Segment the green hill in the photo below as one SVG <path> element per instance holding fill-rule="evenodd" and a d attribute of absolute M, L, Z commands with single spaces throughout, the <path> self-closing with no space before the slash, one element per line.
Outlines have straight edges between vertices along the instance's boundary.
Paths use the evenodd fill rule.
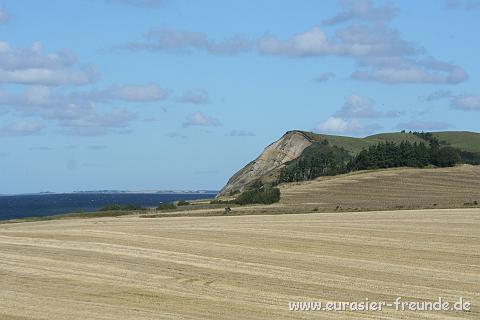
<path fill-rule="evenodd" d="M 432 134 L 436 137 L 441 141 L 446 141 L 450 145 L 461 150 L 472 152 L 480 152 L 480 133 L 464 131 L 447 131 L 443 132 L 433 132 Z"/>
<path fill-rule="evenodd" d="M 403 141 L 407 141 L 413 143 L 425 142 L 424 140 L 412 133 L 404 132 L 385 133 L 377 134 L 361 138 L 321 134 L 318 134 L 310 132 L 302 132 L 308 137 L 314 141 L 321 141 L 326 140 L 331 144 L 345 149 L 353 154 L 357 154 L 362 150 L 369 147 L 371 145 L 375 145 L 381 142 L 392 142 L 399 143 Z M 475 152 L 480 152 L 480 133 L 463 131 L 447 131 L 445 132 L 433 132 L 431 133 L 441 141 L 445 141 L 449 145 L 464 151 Z"/>

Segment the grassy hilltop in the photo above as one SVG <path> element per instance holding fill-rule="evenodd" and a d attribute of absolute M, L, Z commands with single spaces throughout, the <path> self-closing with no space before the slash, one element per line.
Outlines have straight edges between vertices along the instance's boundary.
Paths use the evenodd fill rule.
<path fill-rule="evenodd" d="M 331 144 L 345 149 L 353 154 L 357 154 L 364 149 L 381 142 L 390 142 L 399 143 L 403 141 L 407 141 L 411 143 L 420 143 L 425 141 L 413 133 L 405 132 L 383 133 L 373 135 L 362 138 L 321 134 L 318 134 L 310 132 L 302 132 L 307 136 L 314 141 L 321 141 L 326 140 Z M 480 133 L 464 131 L 446 131 L 442 132 L 432 132 L 433 136 L 437 138 L 441 141 L 445 141 L 449 145 L 464 151 L 475 152 L 480 152 Z"/>

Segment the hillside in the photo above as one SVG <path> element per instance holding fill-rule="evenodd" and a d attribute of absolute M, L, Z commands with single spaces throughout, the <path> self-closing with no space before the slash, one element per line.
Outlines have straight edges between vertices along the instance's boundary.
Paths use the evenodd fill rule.
<path fill-rule="evenodd" d="M 426 142 L 412 133 L 405 132 L 383 133 L 373 135 L 362 138 L 351 137 L 320 134 L 309 132 L 303 132 L 314 141 L 328 140 L 332 144 L 345 149 L 354 154 L 371 145 L 386 141 L 398 143 L 403 141 L 416 142 Z M 480 133 L 463 131 L 447 131 L 443 132 L 432 132 L 433 136 L 437 137 L 439 140 L 444 141 L 449 145 L 465 151 L 476 152 L 480 152 Z"/>
<path fill-rule="evenodd" d="M 309 132 L 294 130 L 286 133 L 278 140 L 270 145 L 262 152 L 258 158 L 248 164 L 243 168 L 233 175 L 219 193 L 219 197 L 229 196 L 242 192 L 252 183 L 257 180 L 265 182 L 272 182 L 277 180 L 281 170 L 288 162 L 296 159 L 301 156 L 304 150 L 316 142 L 328 141 L 329 145 L 345 149 L 352 157 L 370 146 L 374 146 L 381 142 L 393 142 L 398 144 L 404 141 L 412 143 L 427 143 L 420 137 L 412 133 L 405 132 L 385 133 L 373 135 L 361 138 L 320 134 Z M 457 148 L 462 151 L 480 153 L 480 133 L 457 131 L 451 131 L 447 132 L 432 132 L 433 136 L 437 138 L 445 145 Z"/>
<path fill-rule="evenodd" d="M 321 141 L 326 140 L 332 145 L 343 148 L 353 154 L 356 154 L 362 150 L 369 147 L 370 145 L 374 145 L 380 142 L 387 142 L 385 141 L 400 143 L 401 141 L 418 142 L 422 142 L 422 139 L 410 133 L 386 133 L 369 136 L 363 138 L 359 138 L 342 136 L 319 134 L 309 132 L 305 133 L 314 141 Z M 479 142 L 480 140 L 480 133 L 479 135 Z"/>
<path fill-rule="evenodd" d="M 477 207 L 480 202 L 480 166 L 463 165 L 450 168 L 419 169 L 409 168 L 398 168 L 385 170 L 363 171 L 330 177 L 322 177 L 315 180 L 297 183 L 280 184 L 281 194 L 280 205 L 284 211 L 294 210 L 313 211 L 382 210 L 433 208 L 450 208 Z"/>
<path fill-rule="evenodd" d="M 480 133 L 461 131 L 453 131 L 451 132 L 433 132 L 433 135 L 441 140 L 445 141 L 450 145 L 466 151 L 473 152 L 480 152 Z"/>
<path fill-rule="evenodd" d="M 278 140 L 265 148 L 260 156 L 233 175 L 229 180 L 226 186 L 219 192 L 219 196 L 226 196 L 243 191 L 245 187 L 260 178 L 266 179 L 273 174 L 287 162 L 295 159 L 300 156 L 304 149 L 311 145 L 314 140 L 305 133 L 301 131 L 289 131 Z"/>
<path fill-rule="evenodd" d="M 232 215 L 257 214 L 290 214 L 318 212 L 339 212 L 385 210 L 449 209 L 460 208 L 475 208 L 480 209 L 480 166 L 460 165 L 455 167 L 418 169 L 414 168 L 396 168 L 361 171 L 333 176 L 324 176 L 311 181 L 284 183 L 278 185 L 281 194 L 280 201 L 275 204 L 232 207 Z M 197 215 L 193 208 L 189 215 Z M 215 214 L 223 214 L 220 210 Z"/>

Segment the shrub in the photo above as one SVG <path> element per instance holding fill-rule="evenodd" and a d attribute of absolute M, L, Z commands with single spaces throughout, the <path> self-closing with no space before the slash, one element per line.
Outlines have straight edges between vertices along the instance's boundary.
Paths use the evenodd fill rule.
<path fill-rule="evenodd" d="M 480 152 L 470 152 L 461 150 L 459 152 L 460 158 L 461 158 L 463 163 L 474 165 L 480 165 Z"/>
<path fill-rule="evenodd" d="M 450 167 L 455 165 L 455 164 L 460 162 L 461 160 L 458 150 L 452 147 L 444 147 L 432 152 L 432 163 L 437 166 L 442 167 Z"/>
<path fill-rule="evenodd" d="M 321 142 L 316 142 L 306 148 L 298 158 L 287 163 L 280 173 L 279 182 L 291 182 L 311 180 L 321 176 L 330 176 L 340 174 L 346 172 L 346 164 L 351 158 L 348 152 L 344 149 L 329 145 L 328 141 L 325 140 Z"/>
<path fill-rule="evenodd" d="M 215 200 L 211 200 L 210 203 L 211 204 L 230 204 L 235 202 L 227 200 L 213 199 Z"/>
<path fill-rule="evenodd" d="M 122 211 L 141 210 L 146 210 L 140 206 L 132 204 L 109 204 L 99 209 L 99 211 Z"/>
<path fill-rule="evenodd" d="M 173 203 L 164 203 L 160 204 L 157 208 L 157 210 L 169 210 L 176 209 L 176 205 Z"/>
<path fill-rule="evenodd" d="M 185 206 L 190 205 L 190 202 L 183 200 L 181 200 L 177 202 L 177 206 Z"/>
<path fill-rule="evenodd" d="M 229 194 L 231 196 L 233 196 L 239 193 L 239 190 L 234 190 L 236 191 L 230 191 Z"/>
<path fill-rule="evenodd" d="M 238 196 L 234 201 L 235 203 L 240 205 L 251 204 L 270 204 L 278 202 L 280 199 L 280 192 L 279 188 L 267 186 L 264 186 L 260 181 L 260 184 L 257 183 L 249 189 Z"/>

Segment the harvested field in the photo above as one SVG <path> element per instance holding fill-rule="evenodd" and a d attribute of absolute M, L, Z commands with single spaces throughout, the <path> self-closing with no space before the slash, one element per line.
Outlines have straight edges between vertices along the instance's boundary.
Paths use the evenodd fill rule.
<path fill-rule="evenodd" d="M 386 210 L 432 208 L 456 208 L 476 206 L 480 203 L 480 166 L 473 166 L 465 165 L 451 168 L 419 169 L 409 169 L 405 168 L 373 171 L 369 172 L 361 172 L 331 177 L 324 177 L 314 181 L 283 185 L 281 192 L 281 206 L 298 210 L 303 207 L 307 212 L 315 209 L 319 211 L 346 210 Z"/>
<path fill-rule="evenodd" d="M 480 319 L 480 209 L 449 209 L 406 211 L 203 217 L 168 217 L 160 219 L 146 219 L 131 217 L 60 220 L 0 225 L 0 319 L 63 319 L 311 319 L 315 318 L 364 319 Z M 471 312 L 403 312 L 387 309 L 381 312 L 289 312 L 288 301 L 335 301 L 394 300 L 399 295 L 406 301 L 433 301 L 440 297 L 453 302 L 461 296 L 474 304 Z"/>

